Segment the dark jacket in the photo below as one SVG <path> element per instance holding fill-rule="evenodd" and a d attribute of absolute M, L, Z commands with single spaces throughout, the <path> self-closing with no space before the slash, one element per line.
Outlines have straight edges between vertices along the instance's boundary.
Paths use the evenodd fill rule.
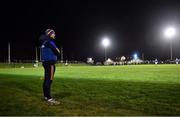
<path fill-rule="evenodd" d="M 60 53 L 58 52 L 56 48 L 57 48 L 57 47 L 54 41 L 50 37 L 45 35 L 41 35 L 40 38 L 41 52 L 41 61 L 44 62 L 50 62 L 55 63 L 57 61 L 57 57 Z"/>

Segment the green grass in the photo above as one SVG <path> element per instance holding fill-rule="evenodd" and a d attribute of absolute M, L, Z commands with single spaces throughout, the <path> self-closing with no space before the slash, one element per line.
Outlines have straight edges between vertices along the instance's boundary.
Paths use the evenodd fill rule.
<path fill-rule="evenodd" d="M 42 80 L 39 78 L 43 77 L 43 68 L 23 68 L 25 69 L 17 68 L 0 68 L 0 101 L 1 99 L 0 108 L 0 115 L 62 115 L 83 115 L 81 116 L 90 115 L 112 115 L 116 116 L 123 115 L 180 115 L 180 65 L 133 65 L 131 66 L 79 66 L 57 67 L 52 89 L 52 93 L 55 98 L 61 102 L 61 104 L 57 106 L 50 106 L 42 100 Z"/>

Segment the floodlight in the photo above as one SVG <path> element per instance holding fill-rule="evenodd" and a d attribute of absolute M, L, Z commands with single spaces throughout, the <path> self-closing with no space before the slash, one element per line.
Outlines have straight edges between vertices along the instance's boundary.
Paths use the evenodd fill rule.
<path fill-rule="evenodd" d="M 172 60 L 173 59 L 172 48 L 172 41 L 175 36 L 177 31 L 176 32 L 176 28 L 171 26 L 171 27 L 166 28 L 164 32 L 164 36 L 170 40 L 170 59 Z"/>
<path fill-rule="evenodd" d="M 107 49 L 106 51 L 107 48 L 110 44 L 109 38 L 106 37 L 102 39 L 102 45 L 104 46 L 105 52 L 105 61 L 107 58 Z"/>
<path fill-rule="evenodd" d="M 110 42 L 108 38 L 104 38 L 102 41 L 102 45 L 105 47 L 108 47 L 110 44 Z"/>
<path fill-rule="evenodd" d="M 166 29 L 165 30 L 164 34 L 166 38 L 171 39 L 176 35 L 176 29 L 173 27 L 169 27 Z"/>
<path fill-rule="evenodd" d="M 138 56 L 136 52 L 133 56 L 133 57 L 135 60 L 138 59 Z"/>

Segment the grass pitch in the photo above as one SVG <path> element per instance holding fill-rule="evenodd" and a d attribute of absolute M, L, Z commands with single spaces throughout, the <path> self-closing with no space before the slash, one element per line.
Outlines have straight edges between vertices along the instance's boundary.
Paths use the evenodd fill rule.
<path fill-rule="evenodd" d="M 133 65 L 131 66 L 91 66 L 57 67 L 54 81 L 52 87 L 52 94 L 61 104 L 57 106 L 50 106 L 42 100 L 42 88 L 43 68 L 23 68 L 25 69 L 17 68 L 0 68 L 0 101 L 1 99 L 0 108 L 0 115 L 84 115 L 105 115 L 107 116 L 112 115 L 116 116 L 123 115 L 180 115 L 180 65 Z"/>

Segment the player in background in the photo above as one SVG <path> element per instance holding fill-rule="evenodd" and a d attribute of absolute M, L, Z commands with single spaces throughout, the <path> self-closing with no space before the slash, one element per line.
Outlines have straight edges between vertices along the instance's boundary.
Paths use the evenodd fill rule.
<path fill-rule="evenodd" d="M 54 77 L 55 69 L 56 69 L 55 65 L 57 60 L 57 56 L 61 55 L 60 54 L 60 51 L 56 45 L 54 39 L 55 41 L 55 31 L 51 29 L 47 29 L 45 32 L 45 34 L 42 34 L 40 37 L 41 53 L 41 58 L 45 73 L 44 76 L 43 89 L 44 97 L 45 101 L 46 101 L 51 104 L 59 104 L 59 102 L 54 100 L 51 95 L 51 87 Z"/>

